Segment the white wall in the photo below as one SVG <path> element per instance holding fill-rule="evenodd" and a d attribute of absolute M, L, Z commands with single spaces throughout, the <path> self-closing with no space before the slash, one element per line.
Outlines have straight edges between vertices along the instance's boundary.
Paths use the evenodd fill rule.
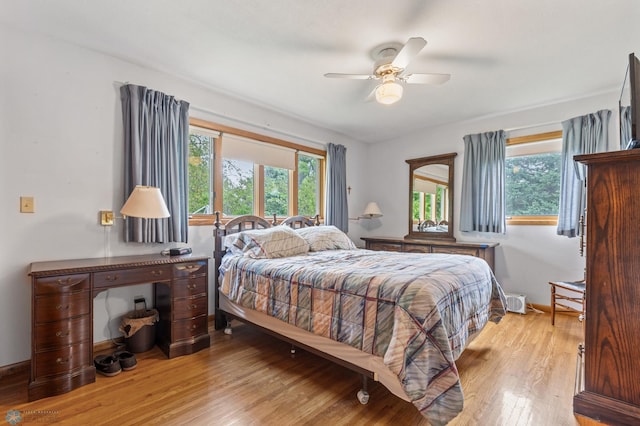
<path fill-rule="evenodd" d="M 3 247 L 0 262 L 0 367 L 30 359 L 31 289 L 27 272 L 30 263 L 36 261 L 152 253 L 161 251 L 166 246 L 149 244 L 125 244 L 122 240 L 122 222 L 106 229 L 98 225 L 98 211 L 106 209 L 118 211 L 124 200 L 122 171 L 123 151 L 119 87 L 122 82 L 144 85 L 191 102 L 193 116 L 321 148 L 327 141 L 347 146 L 347 158 L 350 216 L 359 216 L 368 201 L 377 201 L 385 215 L 380 219 L 351 221 L 349 235 L 361 246 L 360 236 L 370 235 L 404 236 L 407 232 L 408 168 L 405 159 L 457 151 L 455 215 L 459 217 L 459 199 L 463 157 L 462 135 L 469 133 L 555 122 L 603 108 L 615 109 L 616 93 L 573 102 L 426 130 L 411 136 L 371 146 L 349 140 L 342 136 L 164 74 L 68 44 L 0 26 L 0 144 L 0 222 L 2 226 Z M 557 237 L 553 227 L 509 227 L 506 235 L 455 235 L 459 240 L 498 241 L 496 275 L 507 291 L 525 293 L 533 303 L 548 304 L 548 280 L 581 278 L 583 261 L 577 254 L 577 240 Z M 94 298 L 94 342 L 118 336 L 117 328 L 120 315 L 132 309 L 134 296 L 143 295 L 151 301 L 151 286 L 136 286 L 111 290 Z M 190 245 L 195 252 L 211 255 L 213 248 L 212 227 L 190 227 Z M 35 196 L 35 214 L 19 214 L 19 196 Z"/>
<path fill-rule="evenodd" d="M 550 292 L 548 282 L 552 280 L 575 280 L 583 278 L 585 259 L 579 256 L 579 239 L 556 236 L 556 226 L 507 226 L 507 234 L 475 233 L 461 233 L 457 226 L 460 215 L 460 200 L 464 152 L 463 135 L 502 129 L 511 131 L 513 135 L 529 134 L 561 129 L 561 121 L 603 109 L 612 109 L 609 137 L 609 149 L 619 149 L 617 131 L 618 127 L 617 104 L 619 93 L 612 92 L 578 100 L 492 117 L 427 129 L 409 136 L 376 144 L 370 149 L 368 170 L 369 188 L 369 197 L 377 200 L 384 215 L 379 221 L 378 228 L 365 234 L 371 236 L 405 236 L 408 231 L 408 167 L 406 159 L 456 152 L 455 167 L 454 231 L 457 241 L 496 242 L 500 244 L 496 249 L 495 273 L 506 292 L 527 295 L 527 303 L 549 305 Z M 389 170 L 393 166 L 394 173 L 376 173 L 375 170 Z"/>
<path fill-rule="evenodd" d="M 352 209 L 362 211 L 366 202 L 362 195 L 366 177 L 361 173 L 366 155 L 365 147 L 340 135 L 222 95 L 185 81 L 66 43 L 0 26 L 0 83 L 0 151 L 2 250 L 0 260 L 0 367 L 30 359 L 31 311 L 31 285 L 27 273 L 30 262 L 38 261 L 154 253 L 168 247 L 163 245 L 123 243 L 121 221 L 106 229 L 98 224 L 98 211 L 107 209 L 117 212 L 124 202 L 122 120 L 118 87 L 123 82 L 144 85 L 191 102 L 193 116 L 323 149 L 328 141 L 347 146 L 348 181 L 355 189 L 349 199 Z M 133 296 L 144 295 L 151 304 L 152 291 L 150 284 L 110 290 L 94 298 L 94 342 L 118 336 L 119 317 L 133 308 Z M 198 253 L 213 255 L 212 227 L 190 227 L 190 246 Z M 19 213 L 19 196 L 34 196 L 35 214 Z"/>

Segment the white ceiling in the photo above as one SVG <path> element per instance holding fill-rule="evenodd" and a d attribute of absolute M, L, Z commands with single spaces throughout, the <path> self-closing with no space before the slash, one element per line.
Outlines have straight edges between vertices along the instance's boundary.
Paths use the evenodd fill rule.
<path fill-rule="evenodd" d="M 22 29 L 36 31 L 193 81 L 205 86 L 333 130 L 364 142 L 379 142 L 426 127 L 527 108 L 621 89 L 630 52 L 640 51 L 640 0 L 595 1 L 591 0 L 384 0 L 250 0 L 234 1 L 212 0 L 0 0 L 0 23 Z M 370 51 L 384 42 L 405 42 L 415 36 L 426 38 L 428 44 L 409 66 L 407 72 L 451 73 L 451 81 L 439 86 L 409 85 L 401 101 L 388 107 L 364 100 L 375 85 L 374 81 L 326 79 L 323 73 L 370 73 L 374 69 Z"/>

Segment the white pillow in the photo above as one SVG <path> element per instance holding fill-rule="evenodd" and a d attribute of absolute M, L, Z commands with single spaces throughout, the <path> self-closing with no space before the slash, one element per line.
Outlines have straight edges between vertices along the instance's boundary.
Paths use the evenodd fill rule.
<path fill-rule="evenodd" d="M 231 239 L 227 242 L 231 245 L 232 252 L 241 253 L 245 256 L 253 258 L 278 258 L 298 255 L 307 253 L 309 250 L 309 246 L 307 242 L 291 228 L 287 226 L 277 226 L 265 229 L 253 230 L 248 230 L 238 233 L 235 240 Z"/>
<path fill-rule="evenodd" d="M 317 251 L 343 249 L 348 250 L 357 248 L 353 242 L 346 234 L 336 227 L 332 225 L 327 225 L 325 226 L 315 226 L 296 229 L 296 232 L 304 238 L 309 245 L 311 251 Z"/>

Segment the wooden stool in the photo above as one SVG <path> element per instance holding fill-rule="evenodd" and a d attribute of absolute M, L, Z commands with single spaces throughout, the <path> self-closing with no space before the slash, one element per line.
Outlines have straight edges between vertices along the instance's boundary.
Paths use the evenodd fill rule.
<path fill-rule="evenodd" d="M 560 307 L 564 310 L 560 312 L 571 311 L 580 312 L 579 320 L 584 319 L 585 309 L 585 303 L 586 285 L 585 281 L 570 282 L 560 281 L 550 282 L 551 290 L 551 322 L 553 326 L 555 323 L 555 319 L 556 307 Z M 570 295 L 556 293 L 557 288 L 561 288 L 572 294 Z M 580 305 L 579 309 L 566 302 L 571 302 Z"/>

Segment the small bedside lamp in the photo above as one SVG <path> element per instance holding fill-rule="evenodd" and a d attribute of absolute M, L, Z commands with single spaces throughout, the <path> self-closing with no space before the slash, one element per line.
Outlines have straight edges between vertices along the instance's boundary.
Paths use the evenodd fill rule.
<path fill-rule="evenodd" d="M 166 218 L 171 216 L 159 188 L 155 187 L 137 185 L 134 189 L 122 208 L 119 212 L 124 216 L 152 219 Z"/>
<path fill-rule="evenodd" d="M 372 202 L 368 203 L 364 211 L 360 217 L 369 219 L 376 218 L 384 216 L 383 215 L 379 207 L 376 202 Z"/>

